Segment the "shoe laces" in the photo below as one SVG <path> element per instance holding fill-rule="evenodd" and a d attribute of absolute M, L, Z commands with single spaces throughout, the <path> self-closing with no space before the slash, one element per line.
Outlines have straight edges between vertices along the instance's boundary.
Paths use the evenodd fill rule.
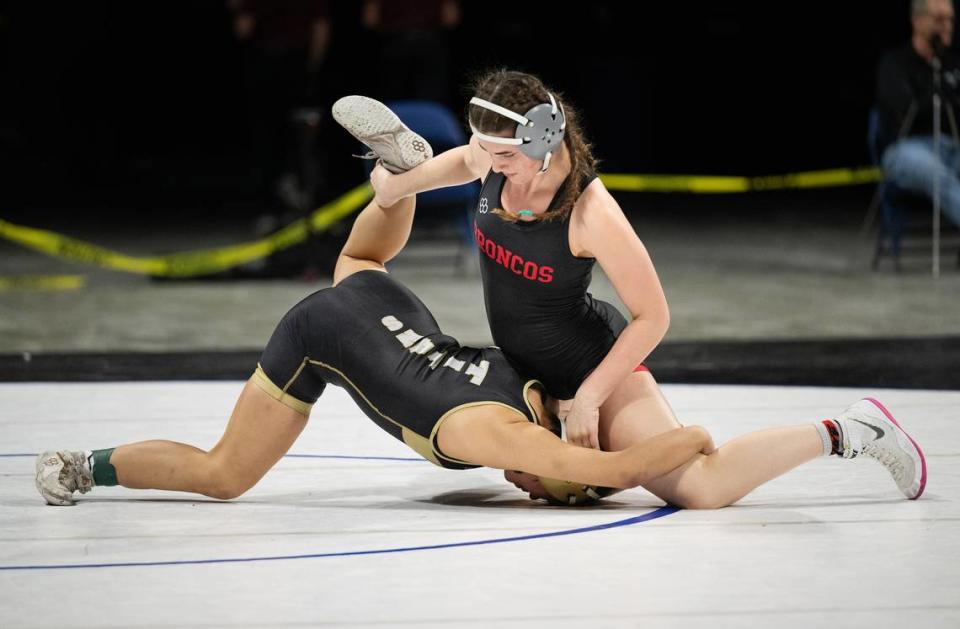
<path fill-rule="evenodd" d="M 387 162 L 379 155 L 375 151 L 371 151 L 363 155 L 352 155 L 352 157 L 365 160 L 377 160 L 377 164 L 382 166 L 392 174 L 396 174 L 400 172 L 403 172 L 407 169 L 396 166 L 393 162 Z"/>
<path fill-rule="evenodd" d="M 92 474 L 87 470 L 83 464 L 83 455 L 77 455 L 73 453 L 67 453 L 68 460 L 64 462 L 74 486 L 74 490 L 78 491 L 82 494 L 89 492 L 92 488 L 93 484 Z"/>
<path fill-rule="evenodd" d="M 860 452 L 878 461 L 888 469 L 899 484 L 906 476 L 906 471 L 902 457 L 897 456 L 894 452 L 886 448 L 877 447 L 873 444 L 866 444 Z"/>
<path fill-rule="evenodd" d="M 842 450 L 841 457 L 847 459 L 852 459 L 864 452 L 866 447 L 858 436 L 852 435 L 844 424 L 841 429 L 843 435 L 842 440 Z"/>

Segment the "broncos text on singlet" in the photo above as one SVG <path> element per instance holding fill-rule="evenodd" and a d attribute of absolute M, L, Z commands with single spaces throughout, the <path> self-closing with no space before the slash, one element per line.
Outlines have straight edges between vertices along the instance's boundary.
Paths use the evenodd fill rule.
<path fill-rule="evenodd" d="M 443 455 L 435 439 L 442 421 L 454 411 L 471 405 L 494 404 L 510 408 L 536 424 L 537 418 L 527 402 L 527 389 L 536 382 L 521 378 L 499 349 L 463 347 L 453 338 L 443 334 L 426 306 L 408 289 L 383 271 L 363 270 L 348 277 L 336 286 L 315 292 L 293 307 L 280 321 L 262 355 L 253 380 L 271 396 L 307 415 L 327 383 L 345 388 L 369 419 L 432 462 L 447 468 L 464 469 L 478 466 Z"/>
<path fill-rule="evenodd" d="M 611 304 L 593 298 L 588 291 L 595 259 L 572 256 L 568 240 L 569 216 L 562 221 L 506 221 L 492 211 L 502 207 L 501 196 L 506 177 L 491 170 L 484 182 L 475 213 L 474 234 L 478 246 L 486 309 L 493 340 L 507 355 L 523 375 L 540 380 L 550 395 L 560 399 L 573 398 L 582 381 L 604 358 L 628 322 Z M 552 210 L 560 192 L 549 204 Z M 596 176 L 590 175 L 585 185 Z"/>

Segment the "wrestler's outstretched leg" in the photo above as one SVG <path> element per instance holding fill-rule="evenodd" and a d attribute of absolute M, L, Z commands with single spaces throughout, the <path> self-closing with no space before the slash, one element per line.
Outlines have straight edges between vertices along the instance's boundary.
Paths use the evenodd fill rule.
<path fill-rule="evenodd" d="M 808 424 L 773 428 L 745 434 L 724 444 L 709 456 L 699 455 L 676 470 L 644 485 L 651 492 L 670 503 L 689 508 L 715 508 L 732 504 L 757 487 L 796 467 L 819 457 L 832 454 L 852 459 L 861 453 L 876 459 L 886 467 L 905 496 L 916 499 L 922 493 L 926 480 L 926 465 L 921 450 L 879 403 L 872 400 L 861 400 L 833 418 Z M 617 388 L 601 409 L 600 439 L 603 449 L 619 450 L 639 441 L 675 428 L 680 424 L 650 372 L 638 372 L 631 375 Z"/>
<path fill-rule="evenodd" d="M 273 465 L 287 452 L 306 425 L 307 417 L 267 395 L 251 381 L 247 382 L 238 400 L 221 439 L 209 452 L 179 442 L 155 440 L 122 445 L 113 449 L 88 452 L 55 451 L 42 453 L 37 460 L 37 488 L 49 504 L 69 505 L 74 504 L 73 491 L 85 493 L 97 484 L 121 486 L 138 489 L 158 489 L 191 492 L 221 499 L 235 498 L 254 486 Z"/>

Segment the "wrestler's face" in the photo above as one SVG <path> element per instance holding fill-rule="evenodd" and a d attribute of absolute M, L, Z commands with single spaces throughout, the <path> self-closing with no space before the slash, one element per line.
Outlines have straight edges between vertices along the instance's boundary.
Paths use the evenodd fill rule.
<path fill-rule="evenodd" d="M 952 42 L 955 16 L 952 2 L 948 0 L 929 0 L 925 10 L 921 13 L 913 17 L 913 25 L 915 33 L 928 41 L 934 34 L 938 34 L 944 46 L 950 46 Z"/>
<path fill-rule="evenodd" d="M 515 183 L 526 183 L 533 179 L 539 171 L 542 163 L 531 159 L 521 152 L 517 146 L 483 141 L 478 141 L 479 146 L 491 156 L 493 172 L 502 173 L 508 179 Z M 495 134 L 499 137 L 513 137 L 506 134 Z"/>
<path fill-rule="evenodd" d="M 507 481 L 512 483 L 519 489 L 529 494 L 529 497 L 534 500 L 539 499 L 548 499 L 549 495 L 543 487 L 539 480 L 538 476 L 519 471 L 505 470 L 504 475 Z"/>

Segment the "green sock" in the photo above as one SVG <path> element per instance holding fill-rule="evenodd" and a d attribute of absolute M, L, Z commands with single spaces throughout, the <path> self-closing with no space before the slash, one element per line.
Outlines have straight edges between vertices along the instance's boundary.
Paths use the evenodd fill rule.
<path fill-rule="evenodd" d="M 90 462 L 94 485 L 101 486 L 114 486 L 118 484 L 116 471 L 110 461 L 114 448 L 100 450 L 94 450 L 89 458 Z"/>

